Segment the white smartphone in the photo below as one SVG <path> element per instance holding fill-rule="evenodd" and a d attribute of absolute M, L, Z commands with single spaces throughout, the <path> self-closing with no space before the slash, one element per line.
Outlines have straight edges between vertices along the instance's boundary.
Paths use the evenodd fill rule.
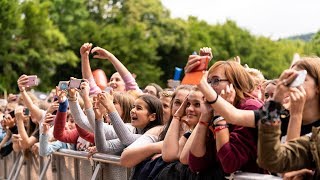
<path fill-rule="evenodd" d="M 307 71 L 305 70 L 300 70 L 302 71 L 298 71 L 298 75 L 292 82 L 289 86 L 292 87 L 296 87 L 300 86 L 304 83 L 307 73 Z"/>

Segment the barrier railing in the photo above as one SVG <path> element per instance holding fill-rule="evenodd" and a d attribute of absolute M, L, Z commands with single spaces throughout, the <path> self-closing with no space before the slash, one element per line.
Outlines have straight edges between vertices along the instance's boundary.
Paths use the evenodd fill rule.
<path fill-rule="evenodd" d="M 20 153 L 12 153 L 8 156 L 0 160 L 0 180 L 5 179 L 11 180 L 20 179 L 55 179 L 59 180 L 80 179 L 103 179 L 122 180 L 129 179 L 130 175 L 130 169 L 120 166 L 120 156 L 97 153 L 92 156 L 92 158 L 88 159 L 88 152 L 76 151 L 66 149 L 62 149 L 45 158 L 32 156 L 27 158 Z"/>

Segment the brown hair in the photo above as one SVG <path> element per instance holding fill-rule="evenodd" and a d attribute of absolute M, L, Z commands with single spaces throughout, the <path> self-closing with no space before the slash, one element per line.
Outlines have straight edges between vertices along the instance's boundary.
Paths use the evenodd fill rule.
<path fill-rule="evenodd" d="M 301 69 L 305 69 L 310 76 L 314 79 L 318 88 L 319 93 L 320 91 L 320 58 L 318 57 L 304 57 L 294 63 L 291 68 L 295 66 Z"/>
<path fill-rule="evenodd" d="M 246 71 L 244 67 L 239 64 L 238 62 L 232 61 L 228 60 L 230 61 L 218 61 L 211 66 L 209 70 L 208 74 L 210 74 L 215 71 L 216 68 L 221 66 L 225 69 L 225 73 L 226 77 L 229 81 L 233 85 L 236 92 L 236 95 L 234 103 L 236 104 L 241 100 L 248 96 L 251 96 L 248 94 L 253 91 L 255 87 L 255 83 L 251 75 Z"/>
<path fill-rule="evenodd" d="M 113 95 L 114 101 L 119 104 L 123 111 L 123 117 L 122 117 L 124 122 L 126 123 L 130 123 L 131 121 L 130 112 L 133 107 L 133 105 L 135 100 L 133 96 L 128 93 L 122 92 L 114 92 Z"/>

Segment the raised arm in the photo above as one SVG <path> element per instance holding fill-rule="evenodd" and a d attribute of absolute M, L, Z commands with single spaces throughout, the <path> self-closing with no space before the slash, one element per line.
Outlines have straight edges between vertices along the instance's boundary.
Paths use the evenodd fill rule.
<path fill-rule="evenodd" d="M 98 54 L 94 55 L 94 58 L 103 59 L 108 59 L 113 65 L 124 81 L 126 85 L 126 90 L 139 90 L 139 88 L 135 80 L 132 75 L 128 70 L 121 62 L 121 61 L 116 58 L 113 54 L 106 50 L 100 47 L 96 47 L 92 49 L 91 53 L 96 53 Z"/>
<path fill-rule="evenodd" d="M 304 168 L 312 168 L 313 164 L 311 152 L 311 143 L 318 143 L 316 142 L 311 142 L 309 136 L 303 136 L 290 141 L 284 144 L 281 144 L 280 139 L 281 132 L 280 127 L 280 123 L 279 121 L 272 124 L 273 125 L 261 124 L 259 127 L 258 153 L 258 157 L 257 162 L 261 168 L 263 168 L 272 172 L 276 172 L 280 173 L 285 172 L 297 170 Z M 319 136 L 318 132 L 314 131 L 314 136 Z"/>
<path fill-rule="evenodd" d="M 300 137 L 301 132 L 302 120 L 303 111 L 306 99 L 306 93 L 303 87 L 301 86 L 297 88 L 291 88 L 290 99 L 290 118 L 287 133 L 287 137 L 286 141 L 289 141 L 296 138 Z"/>
<path fill-rule="evenodd" d="M 46 124 L 47 119 L 49 121 L 53 120 L 52 118 L 54 117 L 50 116 L 46 116 L 46 118 L 42 124 L 42 133 L 40 133 L 40 140 L 39 138 L 40 146 L 39 155 L 44 157 L 45 156 L 51 155 L 54 151 L 55 152 L 61 148 L 67 147 L 66 146 L 66 144 L 61 142 L 62 141 L 57 141 L 49 143 L 49 136 L 48 131 L 49 133 L 50 126 L 47 122 Z"/>
<path fill-rule="evenodd" d="M 33 136 L 31 136 L 29 137 L 25 129 L 24 123 L 24 119 L 26 118 L 23 114 L 23 106 L 18 106 L 15 111 L 17 125 L 19 134 L 21 138 L 21 141 L 20 141 L 22 149 L 27 149 L 31 147 L 31 146 L 37 142 L 38 142 L 38 139 Z"/>
<path fill-rule="evenodd" d="M 70 130 L 65 130 L 65 126 L 67 117 L 67 113 L 68 101 L 65 96 L 65 92 L 57 90 L 59 103 L 59 108 L 54 121 L 54 127 L 53 134 L 56 139 L 61 141 L 63 142 L 75 144 L 77 143 L 77 138 L 78 140 L 79 135 L 76 129 Z M 70 97 L 68 98 L 72 101 L 75 101 L 75 97 Z"/>
<path fill-rule="evenodd" d="M 167 162 L 171 162 L 176 160 L 180 158 L 180 154 L 186 142 L 186 138 L 182 136 L 181 138 L 180 135 L 180 126 L 182 122 L 181 120 L 184 115 L 185 117 L 185 111 L 187 103 L 187 96 L 179 108 L 174 115 L 172 120 L 165 137 L 163 143 L 162 156 L 163 160 Z"/>
<path fill-rule="evenodd" d="M 92 71 L 90 66 L 89 55 L 90 51 L 92 47 L 92 44 L 90 43 L 85 43 L 81 46 L 80 50 L 81 60 L 81 65 L 82 75 L 83 79 L 87 79 L 89 81 L 90 87 L 90 94 L 96 94 L 101 92 L 101 90 L 97 85 L 93 77 Z"/>
<path fill-rule="evenodd" d="M 39 122 L 40 122 L 43 117 L 43 112 L 38 106 L 34 104 L 32 100 L 26 91 L 25 88 L 26 87 L 28 82 L 28 78 L 27 75 L 24 74 L 19 77 L 18 81 L 17 81 L 21 96 L 22 96 L 25 106 L 30 110 L 31 118 L 36 121 Z"/>
<path fill-rule="evenodd" d="M 113 96 L 108 93 L 100 93 L 98 95 L 100 103 L 105 107 L 108 113 L 108 115 L 111 121 L 115 131 L 118 137 L 122 143 L 126 146 L 130 145 L 131 144 L 141 136 L 140 134 L 135 134 L 130 131 L 121 118 L 115 107 L 113 103 Z"/>
<path fill-rule="evenodd" d="M 211 106 L 215 111 L 218 114 L 225 118 L 228 123 L 233 124 L 238 126 L 251 127 L 255 127 L 255 121 L 254 112 L 249 110 L 241 110 L 236 108 L 231 104 L 227 101 L 220 97 L 216 92 L 209 84 L 207 81 L 208 72 L 205 72 L 198 87 L 204 95 L 208 103 L 209 101 L 211 105 Z"/>

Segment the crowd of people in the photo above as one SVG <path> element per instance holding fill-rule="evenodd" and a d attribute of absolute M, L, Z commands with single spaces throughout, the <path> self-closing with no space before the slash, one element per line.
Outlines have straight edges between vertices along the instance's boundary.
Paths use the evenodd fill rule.
<path fill-rule="evenodd" d="M 58 86 L 54 88 L 46 100 L 39 100 L 31 91 L 29 75 L 21 75 L 17 81 L 20 94 L 10 94 L 8 98 L 1 101 L 0 156 L 5 157 L 13 151 L 18 152 L 22 151 L 26 156 L 31 153 L 42 156 L 49 156 L 57 150 L 64 148 L 81 151 L 95 152 L 119 155 L 121 166 L 132 168 L 131 179 L 224 179 L 238 172 L 268 174 L 286 179 L 320 179 L 320 94 L 320 57 L 303 57 L 296 61 L 276 79 L 267 80 L 259 70 L 242 66 L 239 57 L 223 61 L 216 61 L 203 75 L 201 81 L 196 85 L 184 85 L 162 88 L 155 83 L 148 84 L 144 89 L 140 88 L 131 72 L 110 52 L 100 47 L 92 48 L 92 43 L 85 43 L 80 47 L 82 76 L 80 86 L 64 89 Z M 107 87 L 98 85 L 91 71 L 89 53 L 95 53 L 94 58 L 107 60 L 112 63 L 116 71 L 111 77 Z M 184 69 L 186 74 L 197 68 L 205 55 L 210 59 L 214 58 L 209 47 L 200 48 L 199 54 L 190 55 Z M 306 70 L 307 74 L 300 84 L 293 86 L 293 81 L 299 81 L 301 70 Z"/>

